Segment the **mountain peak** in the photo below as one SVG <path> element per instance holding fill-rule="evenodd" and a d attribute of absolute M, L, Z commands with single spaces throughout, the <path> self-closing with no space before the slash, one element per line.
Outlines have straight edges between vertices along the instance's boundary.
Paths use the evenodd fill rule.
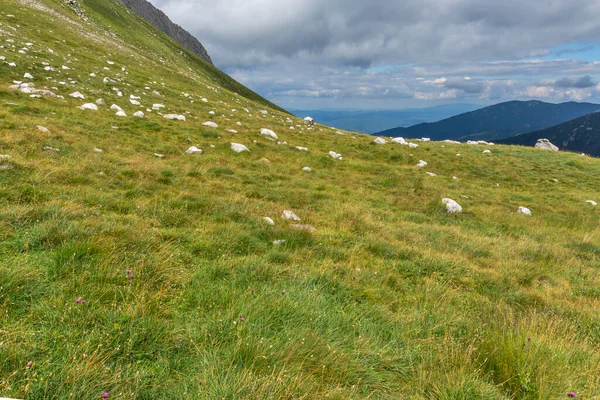
<path fill-rule="evenodd" d="M 212 65 L 212 60 L 203 45 L 195 37 L 178 25 L 172 22 L 166 14 L 145 0 L 119 0 L 127 7 L 139 15 L 149 23 L 157 28 L 177 42 L 200 57 L 204 60 Z"/>

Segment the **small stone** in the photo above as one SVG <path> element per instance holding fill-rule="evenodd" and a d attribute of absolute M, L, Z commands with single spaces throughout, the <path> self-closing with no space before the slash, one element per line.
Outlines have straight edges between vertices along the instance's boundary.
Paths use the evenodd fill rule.
<path fill-rule="evenodd" d="M 458 213 L 462 212 L 462 208 L 456 201 L 449 198 L 443 198 L 442 201 L 446 206 L 448 213 Z"/>
<path fill-rule="evenodd" d="M 145 114 L 141 111 L 138 111 L 134 113 L 133 116 L 139 118 L 144 118 Z"/>
<path fill-rule="evenodd" d="M 417 163 L 417 167 L 422 168 L 428 165 L 428 163 L 422 160 L 419 160 L 418 165 Z"/>
<path fill-rule="evenodd" d="M 592 200 L 587 200 L 584 202 L 591 204 L 593 206 L 597 206 L 597 202 L 596 202 Z"/>
<path fill-rule="evenodd" d="M 231 150 L 232 150 L 237 153 L 240 153 L 245 151 L 249 152 L 250 150 L 244 145 L 232 142 L 231 145 Z"/>
<path fill-rule="evenodd" d="M 69 95 L 69 96 L 74 98 L 85 99 L 85 97 L 82 93 L 78 92 L 74 92 Z"/>
<path fill-rule="evenodd" d="M 379 144 L 387 144 L 387 140 L 386 140 L 382 138 L 379 137 L 374 140 L 374 143 Z"/>
<path fill-rule="evenodd" d="M 529 216 L 532 216 L 532 214 L 531 210 L 525 207 L 519 207 L 518 210 L 519 213 Z"/>
<path fill-rule="evenodd" d="M 37 128 L 39 131 L 48 135 L 52 134 L 51 133 L 48 129 L 42 126 L 38 125 L 37 124 Z"/>
<path fill-rule="evenodd" d="M 209 122 L 204 122 L 202 125 L 214 128 L 218 128 L 218 126 L 215 122 L 207 121 Z"/>
<path fill-rule="evenodd" d="M 303 167 L 302 170 L 306 172 L 310 172 L 313 170 L 309 167 Z"/>
<path fill-rule="evenodd" d="M 79 107 L 78 108 L 82 110 L 89 110 L 98 111 L 98 106 L 95 104 L 91 103 L 87 103 Z"/>
<path fill-rule="evenodd" d="M 202 150 L 194 146 L 192 146 L 185 152 L 188 154 L 202 154 L 203 152 Z"/>
<path fill-rule="evenodd" d="M 301 219 L 293 212 L 289 210 L 284 210 L 281 216 L 282 219 L 297 221 L 301 221 Z"/>
<path fill-rule="evenodd" d="M 278 140 L 278 137 L 274 131 L 264 128 L 263 127 L 260 131 L 260 134 L 263 135 L 267 136 L 275 140 Z"/>
<path fill-rule="evenodd" d="M 263 220 L 269 225 L 275 225 L 275 222 L 269 217 L 263 217 Z"/>
<path fill-rule="evenodd" d="M 124 111 L 120 110 L 122 111 L 118 111 L 115 115 L 119 117 L 127 117 L 127 115 Z"/>

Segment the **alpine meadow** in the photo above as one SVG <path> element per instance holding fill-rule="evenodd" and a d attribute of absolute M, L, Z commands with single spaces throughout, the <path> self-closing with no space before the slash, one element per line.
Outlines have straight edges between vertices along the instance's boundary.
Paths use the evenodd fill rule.
<path fill-rule="evenodd" d="M 162 33 L 117 0 L 0 0 L 0 396 L 21 399 L 503 399 L 600 398 L 600 222 L 600 160 L 580 154 L 478 142 L 394 141 L 304 122 L 247 88 Z"/>

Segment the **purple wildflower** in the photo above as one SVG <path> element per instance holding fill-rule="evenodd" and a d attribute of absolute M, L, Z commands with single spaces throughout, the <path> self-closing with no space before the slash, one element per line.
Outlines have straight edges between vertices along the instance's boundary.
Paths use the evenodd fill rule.
<path fill-rule="evenodd" d="M 572 392 L 569 392 L 567 395 L 567 396 L 572 398 L 576 397 L 576 393 Z"/>
<path fill-rule="evenodd" d="M 81 302 L 83 304 L 85 304 L 87 301 L 88 300 L 82 299 Z"/>
<path fill-rule="evenodd" d="M 126 269 L 126 272 L 127 274 L 131 274 L 132 271 L 128 269 L 127 271 Z"/>
<path fill-rule="evenodd" d="M 109 397 L 109 393 L 108 392 L 104 392 L 101 397 L 103 398 L 107 398 Z"/>
<path fill-rule="evenodd" d="M 284 291 L 283 289 L 281 293 L 283 294 L 281 295 L 283 295 L 287 294 L 286 293 L 285 289 Z"/>
<path fill-rule="evenodd" d="M 77 298 L 76 300 L 75 298 L 75 302 L 79 304 L 81 302 L 81 298 Z"/>
<path fill-rule="evenodd" d="M 26 368 L 30 368 L 32 365 L 33 363 L 34 362 L 31 361 L 27 362 L 26 367 Z"/>
<path fill-rule="evenodd" d="M 245 318 L 244 317 L 240 317 L 240 321 L 243 322 L 245 321 Z"/>

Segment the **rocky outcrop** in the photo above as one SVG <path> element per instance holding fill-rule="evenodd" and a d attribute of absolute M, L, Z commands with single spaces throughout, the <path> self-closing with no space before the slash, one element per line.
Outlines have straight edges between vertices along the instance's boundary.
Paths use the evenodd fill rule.
<path fill-rule="evenodd" d="M 207 62 L 213 64 L 211 59 L 203 45 L 194 37 L 188 32 L 170 20 L 169 17 L 146 0 L 119 0 L 126 6 L 157 28 L 181 45 L 199 56 Z"/>
<path fill-rule="evenodd" d="M 548 139 L 542 138 L 543 139 L 538 139 L 538 140 L 535 146 L 536 148 L 554 151 L 559 151 L 559 148 L 551 143 Z"/>

